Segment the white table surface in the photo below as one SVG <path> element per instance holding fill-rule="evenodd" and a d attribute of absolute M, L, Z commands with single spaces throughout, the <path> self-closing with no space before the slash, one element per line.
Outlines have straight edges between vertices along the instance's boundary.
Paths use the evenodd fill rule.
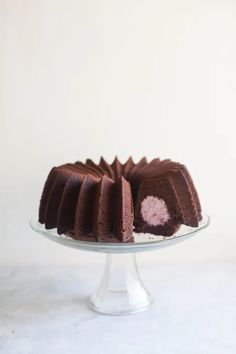
<path fill-rule="evenodd" d="M 141 270 L 142 275 L 147 287 L 155 298 L 155 302 L 148 311 L 130 316 L 117 317 L 101 315 L 94 312 L 87 307 L 87 297 L 96 285 L 100 271 L 100 266 L 56 267 L 0 268 L 0 354 L 26 354 L 30 353 L 39 354 L 49 353 L 66 354 L 74 353 L 133 354 L 155 353 L 172 354 L 231 354 L 236 353 L 236 264 L 225 264 L 180 265 L 165 266 L 155 265 L 144 265 Z"/>

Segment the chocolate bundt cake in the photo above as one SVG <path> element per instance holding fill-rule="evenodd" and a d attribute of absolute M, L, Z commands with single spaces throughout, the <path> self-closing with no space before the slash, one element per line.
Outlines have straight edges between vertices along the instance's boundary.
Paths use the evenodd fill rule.
<path fill-rule="evenodd" d="M 99 164 L 95 164 L 92 160 L 88 159 L 85 163 L 79 162 L 65 164 L 61 166 L 52 168 L 47 178 L 41 198 L 39 212 L 39 222 L 45 225 L 46 229 L 57 228 L 58 234 L 67 234 L 76 239 L 80 240 L 104 242 L 133 242 L 133 231 L 139 233 L 150 233 L 154 235 L 172 236 L 182 224 L 197 227 L 201 217 L 201 208 L 197 192 L 188 171 L 184 165 L 170 160 L 161 160 L 157 158 L 148 163 L 145 157 L 136 164 L 130 157 L 124 165 L 116 157 L 113 163 L 109 165 L 102 157 Z"/>

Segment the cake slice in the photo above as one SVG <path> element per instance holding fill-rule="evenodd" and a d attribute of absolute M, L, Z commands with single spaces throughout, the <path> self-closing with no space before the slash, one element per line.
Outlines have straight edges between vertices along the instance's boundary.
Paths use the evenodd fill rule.
<path fill-rule="evenodd" d="M 115 184 L 114 194 L 113 215 L 113 234 L 122 242 L 128 242 L 133 240 L 133 222 L 134 216 L 132 198 L 131 188 L 129 182 L 122 176 Z"/>

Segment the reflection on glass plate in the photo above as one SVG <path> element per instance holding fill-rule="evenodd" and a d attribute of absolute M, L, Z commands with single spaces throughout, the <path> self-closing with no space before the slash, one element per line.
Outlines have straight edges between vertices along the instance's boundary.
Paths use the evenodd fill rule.
<path fill-rule="evenodd" d="M 33 230 L 58 243 L 60 243 L 69 247 L 76 248 L 83 250 L 106 253 L 132 253 L 146 251 L 164 247 L 174 244 L 178 242 L 183 241 L 188 238 L 195 235 L 208 226 L 210 222 L 210 218 L 206 213 L 202 213 L 202 219 L 199 224 L 199 226 L 195 228 L 183 225 L 181 227 L 173 236 L 169 237 L 157 236 L 149 234 L 134 234 L 135 243 L 103 243 L 84 241 L 75 240 L 68 236 L 64 235 L 58 235 L 56 229 L 46 230 L 44 226 L 38 222 L 36 217 L 32 217 L 30 221 L 30 225 Z"/>

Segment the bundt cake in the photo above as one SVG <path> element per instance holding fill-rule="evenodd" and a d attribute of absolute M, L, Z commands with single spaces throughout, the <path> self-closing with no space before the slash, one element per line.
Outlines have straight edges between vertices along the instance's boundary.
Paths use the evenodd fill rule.
<path fill-rule="evenodd" d="M 182 224 L 197 227 L 201 217 L 201 208 L 197 192 L 187 168 L 182 164 L 174 162 L 169 159 L 161 160 L 157 158 L 148 163 L 145 157 L 135 164 L 131 156 L 124 165 L 116 158 L 111 165 L 101 158 L 99 164 L 95 164 L 92 160 L 88 159 L 85 163 L 79 162 L 65 164 L 58 167 L 53 167 L 48 176 L 42 194 L 39 211 L 39 222 L 45 225 L 46 229 L 57 228 L 58 234 L 66 234 L 78 240 L 105 242 L 133 242 L 133 232 L 140 233 L 150 233 L 154 235 L 172 236 Z"/>

